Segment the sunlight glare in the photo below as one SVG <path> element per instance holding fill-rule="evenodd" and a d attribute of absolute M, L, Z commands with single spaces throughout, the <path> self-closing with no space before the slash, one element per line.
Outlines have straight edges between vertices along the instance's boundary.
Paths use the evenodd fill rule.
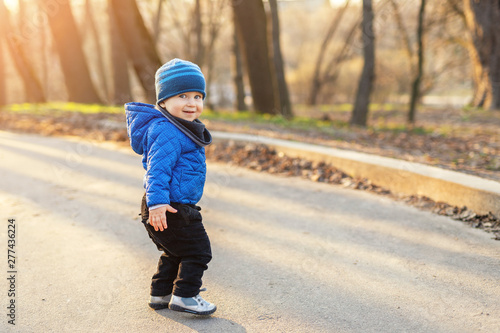
<path fill-rule="evenodd" d="M 3 1 L 7 8 L 11 11 L 17 11 L 18 7 L 18 0 L 0 0 L 1 1 Z"/>
<path fill-rule="evenodd" d="M 344 6 L 346 2 L 346 0 L 329 0 L 331 5 L 334 7 Z M 356 5 L 360 3 L 362 1 L 358 0 L 353 0 L 355 1 L 351 1 L 351 4 L 355 4 Z"/>

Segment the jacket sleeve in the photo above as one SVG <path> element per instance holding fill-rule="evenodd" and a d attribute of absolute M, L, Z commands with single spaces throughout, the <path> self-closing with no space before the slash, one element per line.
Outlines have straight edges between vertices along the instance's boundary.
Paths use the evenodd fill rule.
<path fill-rule="evenodd" d="M 158 124 L 150 128 L 149 138 L 147 144 L 147 148 L 148 154 L 147 158 L 146 195 L 148 207 L 160 204 L 170 204 L 170 182 L 172 178 L 173 170 L 181 154 L 181 145 L 173 130 L 164 124 Z"/>

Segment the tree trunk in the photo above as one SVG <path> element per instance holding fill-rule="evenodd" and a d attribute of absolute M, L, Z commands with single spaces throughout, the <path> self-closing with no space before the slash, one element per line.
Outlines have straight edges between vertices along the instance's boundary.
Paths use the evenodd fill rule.
<path fill-rule="evenodd" d="M 101 46 L 99 33 L 94 18 L 93 10 L 92 9 L 91 0 L 86 0 L 85 4 L 86 20 L 86 25 L 90 28 L 91 36 L 95 43 L 95 51 L 97 60 L 98 76 L 101 83 L 101 87 L 103 91 L 104 99 L 107 103 L 110 99 L 109 88 L 107 79 L 108 75 L 105 68 L 104 59 L 104 54 L 103 50 Z"/>
<path fill-rule="evenodd" d="M 206 78 L 208 101 L 208 107 L 214 110 L 215 106 L 210 96 L 213 87 L 212 82 L 215 76 L 215 70 L 216 54 L 214 51 L 215 44 L 218 38 L 222 26 L 222 22 L 219 18 L 221 12 L 226 5 L 225 1 L 220 1 L 218 2 L 211 2 L 208 6 L 208 13 L 205 15 L 208 19 L 202 30 L 205 30 L 209 33 L 206 33 L 207 40 L 204 44 L 202 33 L 199 34 L 199 47 L 202 51 L 201 54 L 203 57 L 204 70 L 206 71 Z"/>
<path fill-rule="evenodd" d="M 158 0 L 157 9 L 157 10 L 154 17 L 153 38 L 155 46 L 157 46 L 161 29 L 161 22 L 162 18 L 163 4 L 164 0 Z"/>
<path fill-rule="evenodd" d="M 293 112 L 288 89 L 285 76 L 283 56 L 282 55 L 280 41 L 280 27 L 277 0 L 269 0 L 271 10 L 272 24 L 272 35 L 273 55 L 273 59 L 276 75 L 280 104 L 280 112 L 285 118 L 289 119 L 293 118 Z"/>
<path fill-rule="evenodd" d="M 424 49 L 423 43 L 424 25 L 424 16 L 425 12 L 426 0 L 421 0 L 421 1 L 418 19 L 417 38 L 418 51 L 417 49 L 418 56 L 418 62 L 416 76 L 413 82 L 410 101 L 410 106 L 408 116 L 408 122 L 411 124 L 415 124 L 416 104 L 420 97 L 420 90 L 421 82 L 423 75 Z"/>
<path fill-rule="evenodd" d="M 211 85 L 214 75 L 214 69 L 215 55 L 213 52 L 206 55 L 205 65 L 206 71 L 205 69 L 206 88 L 206 92 L 208 97 L 206 100 L 206 104 L 209 109 L 213 110 L 215 109 L 215 105 L 212 98 L 209 97 L 212 95 L 212 83 Z"/>
<path fill-rule="evenodd" d="M 111 103 L 115 105 L 120 105 L 133 100 L 131 90 L 128 61 L 125 46 L 118 28 L 115 15 L 110 4 L 108 2 L 109 29 L 111 48 L 111 62 L 112 78 Z"/>
<path fill-rule="evenodd" d="M 0 42 L 5 41 L 4 45 L 5 45 L 18 72 L 22 80 L 26 95 L 27 102 L 36 103 L 42 103 L 46 101 L 42 86 L 38 78 L 30 60 L 26 55 L 22 40 L 23 36 L 15 33 L 14 28 L 11 22 L 9 13 L 2 0 L 0 2 L 0 29 L 5 33 L 0 35 Z M 1 38 L 3 36 L 6 38 Z"/>
<path fill-rule="evenodd" d="M 58 0 L 55 6 L 53 1 L 47 0 L 39 0 L 42 7 L 49 17 L 48 21 L 59 57 L 70 101 L 84 103 L 103 103 L 97 93 L 91 78 L 89 70 L 82 47 L 81 39 L 74 20 L 69 1 L 67 0 Z"/>
<path fill-rule="evenodd" d="M 4 49 L 4 43 L 2 39 L 0 39 L 0 107 L 5 105 L 7 104 L 6 91 L 6 84 L 5 86 L 6 80 L 5 64 Z M 0 35 L 4 35 L 1 29 L 0 31 Z"/>
<path fill-rule="evenodd" d="M 136 3 L 135 0 L 109 0 L 117 20 L 119 29 L 127 51 L 128 57 L 131 61 L 134 69 L 150 103 L 156 101 L 156 96 L 154 78 L 156 71 L 162 64 L 152 38 L 145 25 Z"/>
<path fill-rule="evenodd" d="M 354 125 L 365 126 L 367 125 L 367 118 L 369 110 L 370 97 L 373 85 L 375 74 L 375 36 L 373 28 L 373 19 L 374 17 L 372 5 L 372 0 L 363 0 L 363 15 L 362 28 L 364 63 L 362 73 L 360 78 L 354 107 L 352 113 L 350 123 Z"/>
<path fill-rule="evenodd" d="M 4 27 L 4 24 L 0 23 L 0 103 L 0 107 L 7 104 L 6 91 L 6 73 L 5 68 L 6 66 L 4 54 L 4 38 L 1 36 L 5 36 L 6 34 Z M 0 22 L 5 22 L 6 20 L 5 14 L 4 9 L 0 9 Z M 3 7 L 3 2 L 4 1 L 0 0 L 2 2 L 1 6 Z"/>
<path fill-rule="evenodd" d="M 46 95 L 48 100 L 50 100 L 49 75 L 49 58 L 48 54 L 50 47 L 50 33 L 48 25 L 48 21 L 44 23 L 39 26 L 40 42 L 41 56 L 40 54 L 41 62 L 40 80 L 43 88 L 45 86 Z M 42 13 L 42 8 L 38 2 L 37 5 L 38 16 Z"/>
<path fill-rule="evenodd" d="M 500 7 L 497 0 L 484 0 L 478 1 L 468 0 L 464 0 L 464 11 L 465 21 L 469 31 L 472 40 L 472 44 L 469 51 L 473 67 L 475 90 L 473 100 L 473 106 L 483 107 L 487 109 L 500 109 L 500 32 L 498 28 L 498 23 L 500 19 Z"/>
<path fill-rule="evenodd" d="M 203 68 L 205 60 L 205 56 L 204 52 L 205 48 L 203 41 L 203 26 L 201 8 L 201 4 L 200 0 L 196 0 L 195 3 L 193 19 L 193 32 L 196 39 L 196 49 L 195 47 L 196 52 L 194 56 L 194 62 Z"/>
<path fill-rule="evenodd" d="M 492 15 L 494 42 L 494 50 L 491 55 L 490 60 L 490 77 L 492 96 L 491 102 L 490 109 L 500 110 L 500 30 L 499 26 L 500 22 L 500 3 L 497 1 L 495 1 L 493 7 Z"/>
<path fill-rule="evenodd" d="M 236 94 L 236 102 L 235 107 L 237 111 L 241 111 L 248 110 L 248 108 L 245 102 L 245 97 L 243 65 L 242 57 L 238 40 L 236 33 L 234 30 L 233 39 L 233 64 L 234 72 L 233 81 L 235 86 Z"/>
<path fill-rule="evenodd" d="M 277 97 L 274 90 L 274 85 L 275 79 L 272 72 L 272 65 L 270 61 L 267 37 L 267 29 L 265 9 L 261 0 L 244 0 L 246 1 L 233 0 L 234 21 L 249 79 L 253 100 L 254 107 L 258 113 L 278 114 L 278 108 Z"/>

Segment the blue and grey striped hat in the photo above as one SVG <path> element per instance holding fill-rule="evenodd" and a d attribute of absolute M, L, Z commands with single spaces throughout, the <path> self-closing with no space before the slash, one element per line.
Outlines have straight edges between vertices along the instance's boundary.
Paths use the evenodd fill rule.
<path fill-rule="evenodd" d="M 201 93 L 205 99 L 205 78 L 199 66 L 191 62 L 175 58 L 166 63 L 157 70 L 155 77 L 157 104 L 166 99 L 179 94 L 194 91 Z"/>

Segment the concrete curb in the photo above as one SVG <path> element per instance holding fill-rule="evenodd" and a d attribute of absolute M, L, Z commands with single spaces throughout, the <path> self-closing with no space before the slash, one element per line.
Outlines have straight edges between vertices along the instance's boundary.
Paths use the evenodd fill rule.
<path fill-rule="evenodd" d="M 264 144 L 291 157 L 299 157 L 314 161 L 320 161 L 329 163 L 353 177 L 367 178 L 376 184 L 397 193 L 426 196 L 434 200 L 443 202 L 460 207 L 465 206 L 480 214 L 486 214 L 490 212 L 500 217 L 500 183 L 478 177 L 426 165 L 374 155 L 316 145 L 246 134 L 219 132 L 212 132 L 214 140 L 231 140 Z"/>

